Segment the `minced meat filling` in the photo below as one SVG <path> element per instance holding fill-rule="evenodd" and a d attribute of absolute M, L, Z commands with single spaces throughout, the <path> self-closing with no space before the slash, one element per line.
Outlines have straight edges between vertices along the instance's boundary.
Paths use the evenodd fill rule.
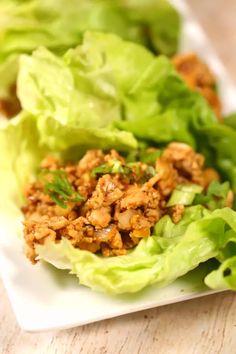
<path fill-rule="evenodd" d="M 25 192 L 27 203 L 22 209 L 25 215 L 24 230 L 24 235 L 27 246 L 27 256 L 34 264 L 37 256 L 35 249 L 35 244 L 44 244 L 49 241 L 58 242 L 63 237 L 67 238 L 73 246 L 81 249 L 100 253 L 104 256 L 124 255 L 129 250 L 139 243 L 140 239 L 151 235 L 153 226 L 164 214 L 169 214 L 175 224 L 180 220 L 184 212 L 184 205 L 178 205 L 168 208 L 166 204 L 172 192 L 179 183 L 194 183 L 206 187 L 212 180 L 220 178 L 215 170 L 204 168 L 204 157 L 194 151 L 190 146 L 180 143 L 170 143 L 153 165 L 140 162 L 129 163 L 113 149 L 106 155 L 100 150 L 89 150 L 77 164 L 60 164 L 53 157 L 49 157 L 42 162 L 41 167 L 42 171 L 41 178 L 28 186 Z"/>

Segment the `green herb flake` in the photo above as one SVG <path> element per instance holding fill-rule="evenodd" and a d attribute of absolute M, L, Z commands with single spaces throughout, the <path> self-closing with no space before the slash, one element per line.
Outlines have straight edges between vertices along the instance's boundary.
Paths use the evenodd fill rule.
<path fill-rule="evenodd" d="M 91 174 L 93 177 L 97 177 L 97 175 L 109 174 L 119 174 L 128 175 L 132 173 L 133 173 L 132 168 L 126 165 L 123 165 L 121 161 L 117 160 L 113 160 L 110 164 L 104 164 L 94 168 L 91 173 Z"/>
<path fill-rule="evenodd" d="M 45 170 L 41 173 L 45 176 L 51 176 L 51 180 L 50 181 L 44 177 L 43 179 L 44 187 L 44 193 L 48 195 L 54 202 L 62 208 L 67 208 L 67 202 L 79 202 L 84 201 L 84 197 L 82 197 L 79 193 L 75 191 L 73 187 L 69 181 L 65 172 L 66 171 L 60 170 Z"/>
<path fill-rule="evenodd" d="M 91 172 L 91 176 L 93 177 L 97 177 L 97 175 L 108 174 L 106 173 L 111 173 L 112 169 L 112 166 L 106 165 L 104 164 L 94 168 Z"/>
<path fill-rule="evenodd" d="M 114 160 L 112 161 L 108 161 L 111 163 L 101 165 L 97 167 L 92 170 L 91 174 L 93 177 L 97 177 L 98 175 L 109 174 L 121 174 L 128 177 L 131 183 L 134 178 L 135 181 L 135 177 L 140 178 L 140 183 L 144 183 L 150 179 L 151 177 L 155 176 L 157 172 L 153 166 L 147 166 L 146 170 L 144 171 L 141 170 L 139 163 L 135 162 L 130 162 L 126 164 L 122 164 L 122 162 L 118 160 Z"/>

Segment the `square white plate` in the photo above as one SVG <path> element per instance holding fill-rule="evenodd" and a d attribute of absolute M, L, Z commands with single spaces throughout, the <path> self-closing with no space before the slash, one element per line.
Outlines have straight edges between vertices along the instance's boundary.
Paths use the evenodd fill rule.
<path fill-rule="evenodd" d="M 68 328 L 145 309 L 185 300 L 213 293 L 203 283 L 204 276 L 212 265 L 210 261 L 202 266 L 176 281 L 171 285 L 163 289 L 158 289 L 154 285 L 137 294 L 113 297 L 93 292 L 89 289 L 79 285 L 77 278 L 43 263 L 32 266 L 23 254 L 21 240 L 15 236 L 20 227 L 21 219 L 0 215 L 0 272 L 17 319 L 21 328 L 28 331 L 37 331 Z M 185 4 L 180 0 L 172 0 L 173 4 L 180 10 L 184 18 L 184 33 L 181 45 L 181 51 L 194 51 L 198 53 L 207 61 L 218 78 L 225 114 L 236 109 L 235 99 L 236 90 L 228 75 L 209 44 L 202 30 L 194 20 Z"/>

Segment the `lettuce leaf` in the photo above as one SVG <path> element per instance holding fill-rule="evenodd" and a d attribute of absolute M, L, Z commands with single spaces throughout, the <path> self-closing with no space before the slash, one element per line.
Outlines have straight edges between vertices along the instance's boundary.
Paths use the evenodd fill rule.
<path fill-rule="evenodd" d="M 206 285 L 213 289 L 230 289 L 236 291 L 236 256 L 229 258 L 224 261 L 217 270 L 212 271 L 211 273 L 206 276 L 205 281 Z"/>
<path fill-rule="evenodd" d="M 68 1 L 64 0 L 0 0 L 0 7 L 0 71 L 1 75 L 0 90 L 0 97 L 5 97 L 7 91 L 9 95 L 9 86 L 15 82 L 19 55 L 23 53 L 30 53 L 40 46 L 45 46 L 57 54 L 63 54 L 68 48 L 77 46 L 81 41 L 83 33 L 87 30 L 94 30 L 114 33 L 125 39 L 140 43 L 159 53 L 171 55 L 177 51 L 180 34 L 180 16 L 167 0 L 152 1 L 154 0 L 144 1 L 134 0 L 126 2 L 122 0 L 72 0 Z M 3 96 L 1 91 L 5 91 Z"/>
<path fill-rule="evenodd" d="M 236 114 L 235 112 L 225 117 L 224 118 L 224 124 L 228 126 L 234 128 L 232 129 L 236 130 Z"/>
<path fill-rule="evenodd" d="M 121 150 L 125 150 L 137 147 L 137 142 L 131 133 L 119 130 L 112 126 L 112 122 L 120 117 L 119 107 L 114 96 L 112 85 L 103 87 L 103 78 L 106 74 L 102 73 L 98 81 L 84 78 L 77 77 L 73 70 L 64 60 L 57 57 L 44 48 L 42 48 L 34 52 L 32 56 L 22 55 L 20 62 L 20 70 L 18 80 L 18 93 L 23 109 L 35 117 L 37 121 L 37 125 L 40 135 L 40 141 L 45 144 L 52 150 L 62 151 L 72 147 L 78 146 L 83 147 L 78 156 L 82 154 L 86 148 L 99 147 L 105 149 L 113 147 Z M 77 69 L 80 73 L 79 65 Z M 96 78 L 96 68 L 94 74 Z"/>
<path fill-rule="evenodd" d="M 120 35 L 122 38 L 141 43 L 145 45 L 152 43 L 152 47 L 158 51 L 167 54 L 174 54 L 177 49 L 180 31 L 180 17 L 177 12 L 168 1 L 164 0 L 155 1 L 151 0 L 146 1 L 134 0 L 130 1 L 116 0 L 70 0 L 69 2 L 65 0 L 29 0 L 25 1 L 17 0 L 2 0 L 0 4 L 0 17 L 1 27 L 0 50 L 0 60 L 10 54 L 31 52 L 39 46 L 45 46 L 52 49 L 57 52 L 61 52 L 67 48 L 72 47 L 78 44 L 84 31 L 91 30 L 110 32 Z"/>
<path fill-rule="evenodd" d="M 196 205 L 196 204 L 200 204 L 206 206 L 208 209 L 213 210 L 223 208 L 226 204 L 228 193 L 230 190 L 230 185 L 228 181 L 221 183 L 217 181 L 212 181 L 209 185 L 207 189 L 207 190 L 202 193 L 195 196 L 193 204 Z"/>
<path fill-rule="evenodd" d="M 18 82 L 18 93 L 23 109 L 37 116 L 45 115 L 52 116 L 63 124 L 67 123 L 86 128 L 103 128 L 122 118 L 120 97 L 130 90 L 139 76 L 153 60 L 153 55 L 142 47 L 132 43 L 125 42 L 116 36 L 90 32 L 85 35 L 83 44 L 76 49 L 68 51 L 63 58 L 59 58 L 44 48 L 37 49 L 31 56 L 21 55 Z M 126 66 L 125 72 L 123 66 L 124 62 Z M 122 60 L 119 56 L 122 51 Z M 141 58 L 136 62 L 136 57 Z"/>
<path fill-rule="evenodd" d="M 1 195 L 2 195 L 0 207 L 0 212 L 8 210 L 7 205 L 13 203 L 15 203 L 18 207 L 22 205 L 23 201 L 23 189 L 27 183 L 34 179 L 36 173 L 40 162 L 47 152 L 48 150 L 44 145 L 40 143 L 39 134 L 34 117 L 23 112 L 18 116 L 9 122 L 3 122 L 0 131 L 0 151 L 1 149 L 0 165 Z"/>
<path fill-rule="evenodd" d="M 37 117 L 39 128 L 43 135 L 47 134 L 47 117 L 54 119 L 58 124 L 89 129 L 99 128 L 114 129 L 114 127 L 133 133 L 136 137 L 156 143 L 163 143 L 175 140 L 186 142 L 194 146 L 197 144 L 194 132 L 200 127 L 216 123 L 216 118 L 204 98 L 200 94 L 190 91 L 187 86 L 175 71 L 170 61 L 164 56 L 156 57 L 144 48 L 133 43 L 127 42 L 114 35 L 95 32 L 86 32 L 82 45 L 68 51 L 63 58 L 59 58 L 44 48 L 39 49 L 30 56 L 26 55 L 21 56 L 18 80 L 18 93 L 23 109 Z"/>
<path fill-rule="evenodd" d="M 233 189 L 234 193 L 236 193 L 236 156 L 234 151 L 236 138 L 236 130 L 228 126 L 219 123 L 212 125 L 199 127 L 196 136 L 198 140 L 198 149 L 206 156 L 208 164 L 216 167 L 220 171 L 223 176 L 225 180 L 229 180 Z"/>
<path fill-rule="evenodd" d="M 36 250 L 39 254 L 39 259 L 43 259 L 61 269 L 67 269 L 78 277 L 80 284 L 88 286 L 95 290 L 106 292 L 112 294 L 118 294 L 132 292 L 136 292 L 151 284 L 162 287 L 172 282 L 177 278 L 185 274 L 203 262 L 218 255 L 219 249 L 223 249 L 227 246 L 228 242 L 232 242 L 236 243 L 236 213 L 230 209 L 226 208 L 221 210 L 217 210 L 212 213 L 199 206 L 197 207 L 190 207 L 180 223 L 176 225 L 172 224 L 171 236 L 166 229 L 166 223 L 161 220 L 157 224 L 154 236 L 142 239 L 138 246 L 128 254 L 124 256 L 105 258 L 86 251 L 82 251 L 73 247 L 68 240 L 64 239 L 57 244 L 51 243 L 46 246 L 38 245 Z M 226 226 L 232 231 L 229 236 L 229 231 L 225 231 Z M 227 287 L 231 287 L 229 283 Z"/>
<path fill-rule="evenodd" d="M 181 20 L 176 10 L 171 6 L 169 1 L 165 0 L 117 0 L 117 4 L 125 9 L 130 21 L 134 23 L 137 26 L 142 26 L 142 30 L 144 34 L 144 43 L 148 48 L 157 53 L 171 56 L 177 52 L 178 48 L 179 39 L 181 32 Z"/>

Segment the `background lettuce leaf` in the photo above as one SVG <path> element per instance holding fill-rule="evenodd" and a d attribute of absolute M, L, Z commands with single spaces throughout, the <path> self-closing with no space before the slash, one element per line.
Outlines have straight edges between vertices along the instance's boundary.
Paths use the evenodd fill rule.
<path fill-rule="evenodd" d="M 42 129 L 44 122 L 40 117 L 52 117 L 63 124 L 85 128 L 105 128 L 115 126 L 122 130 L 130 131 L 139 138 L 157 143 L 162 143 L 175 140 L 186 142 L 195 147 L 196 143 L 194 132 L 200 126 L 216 123 L 216 118 L 205 100 L 200 94 L 190 91 L 182 79 L 178 76 L 169 60 L 163 56 L 155 57 L 143 47 L 123 40 L 115 35 L 91 32 L 86 32 L 82 45 L 68 51 L 63 58 L 59 58 L 44 48 L 37 50 L 30 56 L 25 55 L 21 57 L 18 81 L 18 93 L 23 109 L 38 117 Z"/>
<path fill-rule="evenodd" d="M 20 53 L 30 53 L 40 46 L 45 46 L 57 54 L 63 54 L 68 48 L 77 46 L 81 41 L 83 33 L 87 30 L 94 30 L 114 33 L 125 39 L 140 43 L 159 53 L 171 55 L 177 51 L 180 34 L 180 16 L 167 0 L 147 1 L 99 0 L 27 0 L 0 0 L 0 72 L 4 77 L 0 84 L 0 98 L 2 89 L 8 92 L 10 88 L 5 80 L 5 74 L 7 81 L 11 80 L 10 85 L 14 83 L 16 76 L 17 60 Z M 10 59 L 14 58 L 14 62 Z"/>
<path fill-rule="evenodd" d="M 76 45 L 80 42 L 82 34 L 87 30 L 92 30 L 109 32 L 117 34 L 126 39 L 147 45 L 151 43 L 153 49 L 166 54 L 174 54 L 177 49 L 180 31 L 180 16 L 167 0 L 152 1 L 134 0 L 130 1 L 116 0 L 70 0 L 69 2 L 65 0 L 2 0 L 0 4 L 0 18 L 1 28 L 0 51 L 0 59 L 5 57 L 11 53 L 24 53 L 31 52 L 39 46 L 44 46 L 60 52 L 65 49 Z"/>
<path fill-rule="evenodd" d="M 224 118 L 224 124 L 225 124 L 231 127 L 235 130 L 236 130 L 236 113 L 233 113 L 229 115 Z"/>
<path fill-rule="evenodd" d="M 199 151 L 202 151 L 207 158 L 208 165 L 214 166 L 220 171 L 224 178 L 224 179 L 229 180 L 234 191 L 236 194 L 236 156 L 234 150 L 235 150 L 236 134 L 236 130 L 235 130 L 229 126 L 222 124 L 216 124 L 203 127 L 204 126 L 199 127 L 196 135 L 196 139 L 198 142 Z"/>
<path fill-rule="evenodd" d="M 83 44 L 74 50 L 69 50 L 63 58 L 59 58 L 44 48 L 37 50 L 30 56 L 25 55 L 21 56 L 18 80 L 18 93 L 23 109 L 37 116 L 44 115 L 52 116 L 62 123 L 67 123 L 82 127 L 93 127 L 100 128 L 105 127 L 114 121 L 122 119 L 122 108 L 120 100 L 132 87 L 136 82 L 139 76 L 152 61 L 154 56 L 141 46 L 125 41 L 114 35 L 90 32 L 85 35 Z"/>
<path fill-rule="evenodd" d="M 98 67 L 93 68 L 94 63 L 90 64 L 94 72 L 91 70 L 89 78 L 86 77 L 86 70 L 83 76 L 84 65 L 87 71 L 87 65 L 83 63 L 74 70 L 73 66 L 75 63 L 69 61 L 69 54 L 64 60 L 57 57 L 44 48 L 42 48 L 34 52 L 32 56 L 22 56 L 20 62 L 20 70 L 18 80 L 18 93 L 23 109 L 27 112 L 36 117 L 38 129 L 40 133 L 40 141 L 48 146 L 52 150 L 62 151 L 75 146 L 85 146 L 80 153 L 80 157 L 86 147 L 100 147 L 104 149 L 108 149 L 113 147 L 121 150 L 125 150 L 137 147 L 137 142 L 131 133 L 119 130 L 112 125 L 113 121 L 120 118 L 120 111 L 114 91 L 113 85 L 106 82 L 110 80 L 109 71 L 105 73 Z M 142 50 L 142 46 L 137 48 Z M 95 65 L 99 65 L 99 60 Z"/>
<path fill-rule="evenodd" d="M 127 120 L 120 121 L 116 124 L 121 128 L 130 131 L 140 138 L 158 143 L 169 142 L 174 140 L 188 143 L 195 147 L 197 146 L 196 135 L 199 127 L 209 125 L 216 123 L 216 119 L 214 114 L 203 97 L 198 93 L 190 91 L 185 83 L 176 72 L 167 58 L 160 56 L 154 59 L 152 63 L 129 94 L 126 103 Z"/>

